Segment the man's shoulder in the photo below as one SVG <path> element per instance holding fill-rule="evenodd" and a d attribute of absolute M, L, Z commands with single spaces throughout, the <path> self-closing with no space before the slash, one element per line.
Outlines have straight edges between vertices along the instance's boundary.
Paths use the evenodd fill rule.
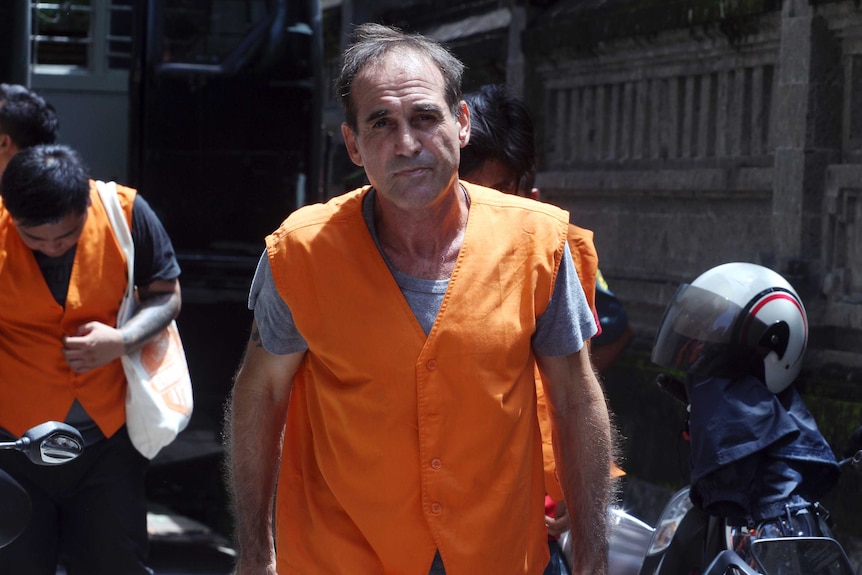
<path fill-rule="evenodd" d="M 137 190 L 133 188 L 113 182 L 103 182 L 109 184 L 114 183 L 116 191 L 121 204 L 126 210 L 130 210 L 137 194 Z M 89 181 L 91 194 L 96 194 L 98 193 L 96 180 L 90 179 Z"/>
<path fill-rule="evenodd" d="M 301 207 L 290 214 L 273 234 L 277 236 L 289 235 L 303 230 L 310 231 L 321 229 L 327 224 L 338 222 L 361 216 L 361 209 L 362 199 L 371 186 L 366 186 L 332 198 L 325 202 L 312 204 Z"/>
<path fill-rule="evenodd" d="M 121 198 L 126 197 L 132 200 L 136 197 L 138 193 L 136 189 L 120 184 L 116 184 L 117 193 Z"/>
<path fill-rule="evenodd" d="M 594 235 L 593 231 L 570 223 L 568 230 L 568 240 L 571 245 L 581 245 L 594 246 Z"/>
<path fill-rule="evenodd" d="M 568 224 L 569 216 L 567 211 L 555 205 L 536 200 L 502 192 L 465 181 L 461 181 L 462 185 L 467 189 L 471 202 L 480 205 L 485 205 L 507 211 L 522 212 L 526 214 L 541 214 L 552 217 L 557 220 L 564 221 Z"/>

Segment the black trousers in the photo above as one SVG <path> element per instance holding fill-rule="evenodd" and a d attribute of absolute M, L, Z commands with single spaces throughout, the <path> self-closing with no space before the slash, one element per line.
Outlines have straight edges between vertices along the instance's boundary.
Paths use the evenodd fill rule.
<path fill-rule="evenodd" d="M 130 441 L 124 427 L 113 436 L 87 447 L 79 458 L 59 466 L 38 466 L 21 453 L 10 451 L 0 452 L 0 467 L 13 477 L 27 490 L 32 502 L 32 517 L 24 533 L 0 552 L 0 575 L 55 575 L 59 562 L 63 564 L 70 575 L 149 575 L 153 572 L 145 566 L 148 550 L 148 537 L 146 523 L 145 477 L 148 460 L 137 452 Z"/>

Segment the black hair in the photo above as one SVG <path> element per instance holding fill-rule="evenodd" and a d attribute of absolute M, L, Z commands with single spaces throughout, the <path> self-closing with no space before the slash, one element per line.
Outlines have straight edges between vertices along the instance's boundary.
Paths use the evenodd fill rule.
<path fill-rule="evenodd" d="M 77 153 L 69 147 L 60 145 L 40 145 L 23 149 L 11 158 L 0 180 L 0 192 L 6 209 L 18 224 L 29 227 L 58 222 L 70 213 L 81 215 L 88 209 L 90 186 L 87 171 Z"/>
<path fill-rule="evenodd" d="M 0 83 L 0 133 L 8 134 L 17 147 L 21 149 L 37 145 L 52 144 L 56 142 L 59 126 L 59 122 L 54 107 L 40 96 L 23 86 L 15 84 Z"/>
<path fill-rule="evenodd" d="M 382 57 L 396 49 L 412 52 L 429 58 L 440 70 L 444 79 L 444 92 L 446 101 L 455 117 L 459 112 L 459 105 L 463 98 L 461 84 L 464 68 L 463 63 L 441 44 L 435 40 L 418 34 L 406 33 L 397 28 L 374 23 L 360 24 L 355 28 L 352 43 L 344 52 L 341 72 L 335 82 L 336 94 L 342 106 L 346 123 L 355 132 L 357 128 L 356 108 L 352 98 L 352 85 L 358 75 L 368 64 L 379 62 Z"/>
<path fill-rule="evenodd" d="M 488 84 L 464 96 L 470 113 L 471 126 L 468 145 L 462 149 L 459 176 L 465 177 L 482 167 L 486 162 L 496 160 L 504 164 L 514 172 L 522 188 L 529 190 L 532 186 L 535 177 L 536 163 L 535 133 L 534 124 L 526 103 L 509 88 L 500 84 Z"/>

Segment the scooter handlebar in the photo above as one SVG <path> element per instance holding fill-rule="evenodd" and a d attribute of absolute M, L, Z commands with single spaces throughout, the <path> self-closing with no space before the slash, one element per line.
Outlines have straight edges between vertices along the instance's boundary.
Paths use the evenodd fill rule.
<path fill-rule="evenodd" d="M 744 562 L 738 554 L 731 550 L 725 550 L 718 554 L 703 573 L 703 575 L 723 575 L 728 572 L 728 568 L 732 566 L 735 567 L 733 573 L 742 573 L 746 575 L 760 575 L 758 571 L 753 570 L 749 565 Z"/>

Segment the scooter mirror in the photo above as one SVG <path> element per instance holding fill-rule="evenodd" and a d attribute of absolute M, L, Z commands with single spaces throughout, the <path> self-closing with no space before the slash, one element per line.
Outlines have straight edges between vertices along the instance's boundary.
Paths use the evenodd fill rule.
<path fill-rule="evenodd" d="M 53 466 L 66 463 L 76 458 L 83 453 L 84 447 L 83 439 L 77 429 L 64 423 L 51 421 L 39 425 L 27 431 L 16 443 L 16 447 L 28 456 L 30 460 L 39 465 Z"/>
<path fill-rule="evenodd" d="M 821 537 L 790 537 L 788 538 L 766 538 L 753 541 L 751 547 L 752 554 L 764 575 L 776 575 L 784 573 L 804 574 L 827 573 L 837 575 L 853 575 L 854 571 L 847 556 L 838 542 L 831 538 Z"/>

